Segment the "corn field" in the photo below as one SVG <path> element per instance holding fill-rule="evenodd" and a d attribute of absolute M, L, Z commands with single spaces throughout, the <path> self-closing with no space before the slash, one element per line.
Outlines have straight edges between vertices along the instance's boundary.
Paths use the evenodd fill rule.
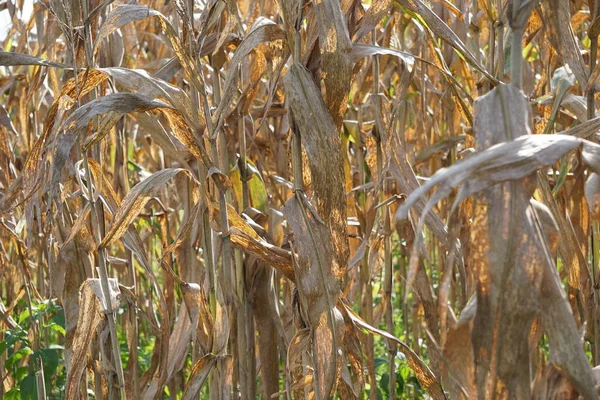
<path fill-rule="evenodd" d="M 0 16 L 11 21 L 0 48 L 0 399 L 538 399 L 597 399 L 600 387 L 600 317 L 600 120 L 598 116 L 600 0 L 0 0 Z"/>

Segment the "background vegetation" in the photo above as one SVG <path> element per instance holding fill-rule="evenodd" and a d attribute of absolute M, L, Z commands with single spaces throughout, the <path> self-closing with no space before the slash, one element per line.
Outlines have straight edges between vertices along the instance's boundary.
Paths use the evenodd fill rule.
<path fill-rule="evenodd" d="M 208 399 L 301 398 L 362 398 L 597 399 L 595 364 L 600 364 L 599 199 L 600 146 L 596 144 L 600 121 L 596 114 L 600 3 L 593 0 L 149 0 L 145 1 L 35 0 L 31 16 L 23 15 L 24 0 L 3 0 L 0 7 L 12 20 L 0 57 L 0 398 L 204 398 Z"/>

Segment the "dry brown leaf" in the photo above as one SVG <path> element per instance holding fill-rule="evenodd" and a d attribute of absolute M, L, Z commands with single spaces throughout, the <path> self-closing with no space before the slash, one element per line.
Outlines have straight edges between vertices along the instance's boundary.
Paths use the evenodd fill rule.
<path fill-rule="evenodd" d="M 186 305 L 191 322 L 192 328 L 192 342 L 197 340 L 205 353 L 209 353 L 212 349 L 213 343 L 214 323 L 212 315 L 209 310 L 208 302 L 204 289 L 197 284 L 193 283 L 187 283 L 181 285 L 184 301 Z"/>
<path fill-rule="evenodd" d="M 367 11 L 361 19 L 358 25 L 358 28 L 356 32 L 353 36 L 353 41 L 359 42 L 364 36 L 372 31 L 378 24 L 382 18 L 389 15 L 393 4 L 392 0 L 382 0 L 374 3 Z"/>
<path fill-rule="evenodd" d="M 496 80 L 479 62 L 467 47 L 450 27 L 435 13 L 425 4 L 420 0 L 400 0 L 399 3 L 404 7 L 418 15 L 435 34 L 450 45 L 472 66 L 478 70 L 492 82 L 496 82 Z"/>
<path fill-rule="evenodd" d="M 255 23 L 251 30 L 238 47 L 230 63 L 221 100 L 214 114 L 215 122 L 218 130 L 223 124 L 226 113 L 234 99 L 239 79 L 239 69 L 245 57 L 257 48 L 261 43 L 282 41 L 286 39 L 285 32 L 280 25 L 276 25 L 272 21 L 265 19 L 261 19 L 259 23 Z"/>
<path fill-rule="evenodd" d="M 0 51 L 0 66 L 14 66 L 31 65 L 53 67 L 66 69 L 70 69 L 72 68 L 64 64 L 46 60 L 26 54 L 22 54 L 13 52 Z"/>
<path fill-rule="evenodd" d="M 567 63 L 575 75 L 580 86 L 587 86 L 588 78 L 588 73 L 576 38 L 570 22 L 570 11 L 568 2 L 557 0 L 543 0 L 545 14 L 549 24 L 549 35 L 554 38 L 553 44 L 556 50 L 562 57 L 566 65 Z"/>
<path fill-rule="evenodd" d="M 306 204 L 304 197 L 294 196 L 287 201 L 283 211 L 294 233 L 294 247 L 298 257 L 294 267 L 299 295 L 301 308 L 311 329 L 311 338 L 313 349 L 315 384 L 315 392 L 318 399 L 328 398 L 337 383 L 339 370 L 338 350 L 341 338 L 341 314 L 335 309 L 341 288 L 339 280 L 335 277 L 332 266 L 334 262 L 334 253 L 331 235 L 329 230 L 310 209 Z"/>
<path fill-rule="evenodd" d="M 284 84 L 287 90 L 294 121 L 300 131 L 303 145 L 307 152 L 315 195 L 317 209 L 320 217 L 330 229 L 331 238 L 333 246 L 335 264 L 331 266 L 335 279 L 341 279 L 345 274 L 349 251 L 347 236 L 343 159 L 341 152 L 339 135 L 331 117 L 321 97 L 320 90 L 315 84 L 308 70 L 296 62 L 284 78 Z"/>
<path fill-rule="evenodd" d="M 46 141 L 49 137 L 54 129 L 62 124 L 62 118 L 65 108 L 70 108 L 76 103 L 73 101 L 65 101 L 66 98 L 75 99 L 77 95 L 84 96 L 108 78 L 108 76 L 100 72 L 94 70 L 90 70 L 80 76 L 78 80 L 73 78 L 66 82 L 61 91 L 47 113 L 44 122 L 44 128 L 42 134 L 36 141 L 25 162 L 24 173 L 24 192 L 27 197 L 33 190 L 36 185 L 39 173 L 39 167 Z"/>
<path fill-rule="evenodd" d="M 447 399 L 441 385 L 431 370 L 419 357 L 415 352 L 402 341 L 389 333 L 373 327 L 360 318 L 344 301 L 338 302 L 338 309 L 357 327 L 379 335 L 400 345 L 401 351 L 406 357 L 411 368 L 422 386 L 435 400 L 442 399 Z"/>
<path fill-rule="evenodd" d="M 127 193 L 120 207 L 114 215 L 113 220 L 109 229 L 99 246 L 104 247 L 117 240 L 126 232 L 130 224 L 142 210 L 146 203 L 171 179 L 181 172 L 183 172 L 189 175 L 187 171 L 180 168 L 169 168 L 160 170 L 136 185 Z"/>
<path fill-rule="evenodd" d="M 187 308 L 181 304 L 175 325 L 170 335 L 166 338 L 165 347 L 161 349 L 163 356 L 163 364 L 159 370 L 158 376 L 154 376 L 151 382 L 145 389 L 141 396 L 144 399 L 153 399 L 158 393 L 162 393 L 164 385 L 172 378 L 174 374 L 178 373 L 184 365 L 187 351 L 190 342 L 192 329 L 190 319 L 187 314 Z M 161 348 L 157 346 L 154 348 Z"/>
<path fill-rule="evenodd" d="M 98 98 L 84 105 L 79 108 L 64 122 L 63 127 L 64 132 L 57 137 L 57 144 L 53 156 L 53 164 L 50 198 L 54 198 L 54 194 L 64 165 L 69 158 L 72 147 L 81 136 L 86 133 L 91 120 L 95 117 L 109 112 L 113 112 L 123 114 L 135 111 L 140 112 L 160 108 L 168 107 L 165 103 L 159 102 L 137 94 L 118 93 Z"/>
<path fill-rule="evenodd" d="M 600 221 L 600 177 L 597 173 L 592 173 L 586 181 L 585 188 L 585 194 L 588 204 L 590 210 L 591 218 L 596 221 Z"/>
<path fill-rule="evenodd" d="M 496 183 L 520 178 L 528 175 L 544 167 L 552 165 L 562 156 L 571 151 L 579 149 L 587 165 L 595 171 L 600 169 L 599 157 L 600 153 L 600 146 L 592 142 L 571 136 L 559 134 L 552 135 L 527 135 L 511 141 L 497 144 L 458 163 L 449 168 L 440 170 L 435 174 L 423 185 L 412 193 L 399 209 L 399 216 L 406 216 L 409 209 L 418 199 L 437 185 L 442 185 L 429 201 L 434 204 L 437 200 L 445 197 L 450 194 L 451 190 L 466 182 L 469 184 L 461 187 L 455 204 L 467 197 Z"/>
<path fill-rule="evenodd" d="M 340 3 L 336 0 L 321 0 L 315 4 L 315 11 L 317 18 L 319 30 L 319 42 L 321 57 L 322 76 L 326 92 L 325 103 L 336 128 L 340 130 L 347 105 L 352 76 L 353 64 L 351 57 L 352 45 L 344 16 L 340 8 Z M 300 111 L 296 108 L 292 107 L 296 114 Z M 309 92 L 309 99 L 314 94 Z M 317 118 L 321 118 L 320 114 Z"/>
<path fill-rule="evenodd" d="M 293 283 L 296 279 L 294 270 L 292 266 L 292 256 L 290 252 L 273 245 L 260 238 L 256 238 L 252 235 L 247 234 L 244 229 L 238 228 L 232 225 L 230 229 L 230 236 L 232 245 L 237 248 L 245 252 L 258 258 L 279 271 Z"/>
<path fill-rule="evenodd" d="M 203 117 L 194 106 L 191 100 L 185 91 L 159 78 L 149 75 L 145 70 L 120 68 L 100 68 L 99 70 L 114 78 L 119 85 L 121 89 L 147 96 L 156 99 L 160 99 L 170 104 L 176 110 L 183 115 L 186 121 L 193 130 L 197 132 L 203 132 L 206 122 Z"/>
<path fill-rule="evenodd" d="M 208 377 L 209 373 L 218 359 L 213 354 L 207 354 L 195 363 L 183 393 L 182 399 L 189 400 L 196 398 L 202 386 Z"/>
<path fill-rule="evenodd" d="M 96 331 L 105 317 L 102 311 L 102 306 L 98 297 L 94 292 L 93 286 L 89 280 L 83 283 L 80 290 L 79 301 L 79 315 L 77 323 L 77 329 L 75 330 L 71 345 L 72 353 L 70 366 L 67 377 L 66 388 L 66 398 L 70 400 L 79 399 L 79 390 L 81 378 L 87 363 L 86 361 L 91 342 L 95 335 Z"/>

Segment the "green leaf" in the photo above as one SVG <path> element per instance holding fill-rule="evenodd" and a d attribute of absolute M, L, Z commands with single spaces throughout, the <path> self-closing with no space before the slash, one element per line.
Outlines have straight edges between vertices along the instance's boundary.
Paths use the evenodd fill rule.
<path fill-rule="evenodd" d="M 4 400 L 20 400 L 21 398 L 20 392 L 18 388 L 15 387 L 11 389 L 11 390 L 4 394 Z"/>
<path fill-rule="evenodd" d="M 5 362 L 5 366 L 8 370 L 20 360 L 26 356 L 31 354 L 34 352 L 28 347 L 24 347 L 13 353 L 10 357 L 9 356 Z"/>
<path fill-rule="evenodd" d="M 65 328 L 62 326 L 58 324 L 55 323 L 51 323 L 47 325 L 46 324 L 44 328 L 49 329 L 52 331 L 65 335 L 66 333 Z"/>
<path fill-rule="evenodd" d="M 28 343 L 27 336 L 25 331 L 21 329 L 17 329 L 19 330 L 7 330 L 5 333 L 5 340 L 7 347 L 9 347 L 18 342 Z"/>
<path fill-rule="evenodd" d="M 387 372 L 383 374 L 382 375 L 380 379 L 379 384 L 379 385 L 382 391 L 385 393 L 386 397 L 389 397 L 389 373 Z"/>
<path fill-rule="evenodd" d="M 19 381 L 29 374 L 29 366 L 27 365 L 26 365 L 16 368 L 16 370 L 13 376 L 13 378 L 17 381 Z"/>
<path fill-rule="evenodd" d="M 22 400 L 37 400 L 37 384 L 36 379 L 34 374 L 30 374 L 20 382 L 20 391 Z"/>
<path fill-rule="evenodd" d="M 60 362 L 59 354 L 57 349 L 49 348 L 46 348 L 39 350 L 38 354 L 41 355 L 44 373 L 44 375 L 46 382 L 50 382 L 52 377 L 56 371 Z"/>
<path fill-rule="evenodd" d="M 19 314 L 18 323 L 21 324 L 27 320 L 30 316 L 29 309 L 27 308 Z"/>
<path fill-rule="evenodd" d="M 388 365 L 389 363 L 387 359 L 385 358 L 380 357 L 376 357 L 374 361 L 375 369 L 376 370 L 380 367 L 384 365 Z"/>

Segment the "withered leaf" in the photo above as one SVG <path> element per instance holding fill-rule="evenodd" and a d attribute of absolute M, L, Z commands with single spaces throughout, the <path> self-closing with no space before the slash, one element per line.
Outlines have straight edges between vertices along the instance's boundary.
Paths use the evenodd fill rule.
<path fill-rule="evenodd" d="M 182 172 L 189 175 L 189 171 L 179 168 L 165 168 L 153 174 L 136 185 L 127 193 L 120 207 L 115 214 L 109 230 L 106 234 L 99 246 L 104 247 L 117 240 L 126 232 L 130 224 L 142 210 L 146 203 L 171 179 L 177 174 Z"/>
<path fill-rule="evenodd" d="M 53 192 L 59 180 L 60 174 L 64 165 L 70 154 L 72 148 L 76 141 L 80 137 L 87 131 L 90 121 L 96 116 L 110 112 L 114 112 L 123 114 L 135 111 L 139 112 L 168 107 L 165 103 L 153 100 L 141 95 L 125 93 L 116 93 L 96 99 L 80 107 L 64 122 L 63 127 L 64 132 L 59 135 L 54 154 L 54 162 L 52 174 L 51 198 L 53 198 Z"/>
<path fill-rule="evenodd" d="M 196 398 L 202 386 L 206 380 L 212 368 L 218 359 L 212 354 L 207 354 L 195 363 L 192 369 L 190 376 L 183 392 L 182 399 L 189 400 Z"/>
<path fill-rule="evenodd" d="M 83 283 L 80 289 L 79 302 L 79 315 L 76 328 L 72 342 L 72 349 L 71 364 L 67 375 L 66 390 L 66 398 L 70 400 L 79 399 L 79 390 L 81 378 L 85 368 L 87 355 L 91 342 L 98 327 L 105 318 L 100 301 L 95 293 L 92 285 L 88 280 Z"/>
<path fill-rule="evenodd" d="M 307 153 L 313 182 L 317 208 L 319 215 L 330 229 L 333 247 L 335 263 L 332 267 L 333 274 L 336 279 L 340 279 L 345 273 L 349 252 L 347 237 L 346 214 L 346 200 L 344 186 L 344 172 L 340 138 L 332 119 L 321 97 L 320 90 L 315 84 L 308 70 L 298 63 L 294 63 L 284 78 L 284 82 L 295 122 L 300 130 L 303 145 Z"/>
<path fill-rule="evenodd" d="M 237 49 L 230 63 L 221 100 L 214 115 L 216 125 L 218 130 L 223 123 L 224 114 L 231 104 L 234 97 L 239 79 L 239 67 L 246 56 L 256 49 L 260 43 L 280 41 L 285 40 L 285 32 L 280 25 L 275 24 L 271 21 L 266 19 L 260 19 L 261 23 L 255 25 Z"/>
<path fill-rule="evenodd" d="M 298 260 L 294 267 L 300 299 L 301 309 L 306 313 L 311 330 L 314 355 L 315 383 L 315 390 L 317 398 L 328 398 L 338 379 L 338 360 L 337 349 L 339 345 L 341 326 L 341 314 L 335 308 L 340 292 L 340 283 L 333 273 L 334 255 L 330 233 L 328 228 L 316 218 L 312 211 L 303 202 L 304 197 L 294 196 L 287 201 L 283 211 L 294 233 L 295 241 L 295 248 L 298 255 Z"/>
<path fill-rule="evenodd" d="M 564 61 L 572 70 L 581 86 L 585 86 L 588 81 L 588 73 L 570 22 L 570 13 L 569 4 L 559 0 L 545 0 L 542 2 L 545 15 L 551 28 L 548 33 L 554 38 L 554 44 L 558 53 L 562 56 Z"/>
<path fill-rule="evenodd" d="M 496 80 L 481 64 L 451 28 L 429 7 L 420 0 L 400 0 L 399 3 L 407 9 L 416 13 L 436 35 L 453 47 L 468 63 L 478 70 L 492 82 L 496 82 Z"/>
<path fill-rule="evenodd" d="M 0 66 L 13 66 L 32 65 L 52 67 L 67 69 L 71 69 L 73 68 L 64 64 L 42 59 L 42 58 L 37 57 L 26 54 L 11 52 L 0 51 Z"/>
<path fill-rule="evenodd" d="M 356 326 L 360 328 L 379 335 L 400 345 L 401 351 L 406 357 L 411 368 L 422 386 L 435 400 L 446 399 L 444 392 L 439 382 L 431 370 L 419 357 L 415 352 L 402 341 L 394 336 L 387 332 L 373 327 L 358 316 L 345 302 L 341 301 L 338 304 L 338 309 L 342 311 L 352 322 Z"/>
<path fill-rule="evenodd" d="M 108 16 L 100 28 L 94 47 L 94 51 L 97 52 L 101 41 L 116 30 L 129 23 L 142 20 L 154 16 L 161 16 L 163 15 L 159 12 L 146 6 L 129 4 L 127 5 L 120 5 L 113 10 Z"/>
<path fill-rule="evenodd" d="M 467 197 L 494 184 L 509 180 L 519 179 L 547 166 L 554 164 L 560 157 L 573 150 L 580 149 L 584 159 L 589 167 L 596 171 L 600 169 L 600 146 L 592 142 L 567 135 L 555 134 L 553 135 L 527 135 L 511 141 L 498 144 L 455 164 L 449 168 L 441 169 L 435 174 L 422 186 L 409 195 L 406 201 L 399 209 L 399 215 L 406 216 L 409 209 L 418 199 L 439 184 L 441 186 L 428 202 L 434 203 L 450 194 L 451 190 L 464 183 L 459 192 L 455 204 Z"/>

